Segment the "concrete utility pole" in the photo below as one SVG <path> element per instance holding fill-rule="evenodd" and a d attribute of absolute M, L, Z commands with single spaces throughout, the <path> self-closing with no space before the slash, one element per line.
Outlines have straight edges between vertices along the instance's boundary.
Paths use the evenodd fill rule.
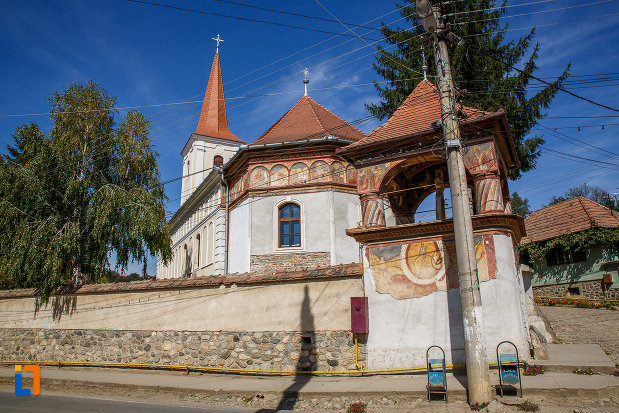
<path fill-rule="evenodd" d="M 440 17 L 440 11 L 432 6 L 428 0 L 418 0 L 415 6 L 424 27 L 432 35 L 437 72 L 437 85 L 439 92 L 441 106 L 443 135 L 446 146 L 449 181 L 451 196 L 459 281 L 459 288 L 463 321 L 469 404 L 488 402 L 491 399 L 489 373 L 479 282 L 477 273 L 469 195 L 460 139 L 460 132 L 456 108 L 456 100 L 447 47 L 445 40 L 447 32 Z"/>

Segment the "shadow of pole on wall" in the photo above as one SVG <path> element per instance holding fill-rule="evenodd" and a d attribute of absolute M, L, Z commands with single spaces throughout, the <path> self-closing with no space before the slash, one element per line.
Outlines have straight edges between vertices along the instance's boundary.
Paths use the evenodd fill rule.
<path fill-rule="evenodd" d="M 285 389 L 279 402 L 275 410 L 265 409 L 258 410 L 257 413 L 273 412 L 277 412 L 281 410 L 293 410 L 299 399 L 299 392 L 310 380 L 312 376 L 310 372 L 316 370 L 317 362 L 317 357 L 315 347 L 314 318 L 311 312 L 311 308 L 308 287 L 306 284 L 304 287 L 304 296 L 301 308 L 300 319 L 300 323 L 302 338 L 300 345 L 300 355 L 296 365 L 296 372 L 292 384 Z"/>

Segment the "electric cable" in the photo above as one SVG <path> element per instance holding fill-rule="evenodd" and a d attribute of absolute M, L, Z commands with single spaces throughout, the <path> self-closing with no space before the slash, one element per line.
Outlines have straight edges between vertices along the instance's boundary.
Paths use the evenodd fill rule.
<path fill-rule="evenodd" d="M 231 19 L 260 23 L 283 27 L 327 34 L 333 34 L 338 36 L 355 37 L 344 33 L 339 33 L 331 31 L 299 26 L 271 21 L 257 19 L 223 14 L 219 13 L 210 12 L 202 10 L 191 9 L 160 3 L 151 2 L 140 0 L 126 0 L 129 2 L 145 5 L 172 9 L 187 12 L 196 13 Z M 367 39 L 375 41 L 376 39 L 369 38 Z"/>

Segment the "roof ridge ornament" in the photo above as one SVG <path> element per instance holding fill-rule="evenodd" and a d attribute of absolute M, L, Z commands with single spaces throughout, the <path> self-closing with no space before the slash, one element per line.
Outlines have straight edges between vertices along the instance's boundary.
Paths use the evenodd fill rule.
<path fill-rule="evenodd" d="M 220 53 L 219 52 L 219 43 L 224 41 L 225 40 L 221 39 L 219 34 L 216 35 L 218 36 L 211 39 L 215 41 L 216 41 L 217 45 L 216 46 L 216 54 Z"/>
<path fill-rule="evenodd" d="M 307 86 L 309 82 L 309 78 L 308 77 L 310 73 L 307 67 L 305 67 L 303 71 L 300 72 L 304 74 L 304 78 L 303 81 L 305 89 L 304 96 L 308 96 L 308 90 Z"/>

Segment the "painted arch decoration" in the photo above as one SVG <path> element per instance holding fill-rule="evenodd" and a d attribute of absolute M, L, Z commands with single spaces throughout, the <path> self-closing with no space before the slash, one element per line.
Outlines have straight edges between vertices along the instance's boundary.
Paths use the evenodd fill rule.
<path fill-rule="evenodd" d="M 232 182 L 230 190 L 230 199 L 233 201 L 239 197 L 248 189 L 259 189 L 271 187 L 284 187 L 292 185 L 303 185 L 315 183 L 327 183 L 331 182 L 337 184 L 356 185 L 356 172 L 354 166 L 342 161 L 333 159 L 314 160 L 283 162 L 257 165 Z"/>

